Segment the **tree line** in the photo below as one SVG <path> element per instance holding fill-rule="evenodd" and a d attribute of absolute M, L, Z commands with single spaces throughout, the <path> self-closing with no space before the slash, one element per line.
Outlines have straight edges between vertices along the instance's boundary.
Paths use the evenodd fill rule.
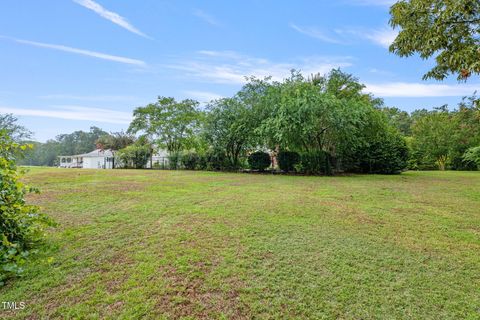
<path fill-rule="evenodd" d="M 154 103 L 135 109 L 134 118 L 127 132 L 108 133 L 93 126 L 89 132 L 77 131 L 71 134 L 64 134 L 43 144 L 35 143 L 36 147 L 21 161 L 24 165 L 55 165 L 59 154 L 69 155 L 89 152 L 97 147 L 119 150 L 118 155 L 130 167 L 143 168 L 156 147 L 168 150 L 173 169 L 182 166 L 188 168 L 226 170 L 234 170 L 248 165 L 247 156 L 253 152 L 270 150 L 277 154 L 288 151 L 294 163 L 286 171 L 294 170 L 307 173 L 354 172 L 390 173 L 399 172 L 405 169 L 439 169 L 474 170 L 478 168 L 477 157 L 480 140 L 480 131 L 478 98 L 474 96 L 465 99 L 452 112 L 445 106 L 431 111 L 417 110 L 410 114 L 399 109 L 384 106 L 382 101 L 362 92 L 364 87 L 355 77 L 334 69 L 329 75 L 306 78 L 296 71 L 283 82 L 252 78 L 235 96 L 212 101 L 205 109 L 200 108 L 198 102 L 190 99 L 179 101 L 169 97 L 161 97 Z M 29 136 L 26 129 L 21 138 Z M 137 139 L 134 134 L 140 134 L 141 138 Z"/>
<path fill-rule="evenodd" d="M 331 174 L 337 172 L 382 173 L 398 173 L 408 168 L 416 170 L 433 169 L 475 170 L 479 168 L 480 124 L 479 99 L 475 96 L 464 98 L 453 111 L 444 106 L 430 111 L 423 109 L 410 113 L 391 107 L 385 106 L 382 100 L 364 92 L 364 86 L 353 76 L 336 69 L 327 74 L 307 77 L 295 71 L 284 81 L 274 81 L 269 78 L 260 79 L 252 77 L 234 96 L 211 101 L 207 106 L 202 108 L 197 101 L 189 99 L 178 101 L 170 97 L 158 97 L 157 101 L 135 109 L 132 122 L 126 132 L 108 133 L 96 127 L 92 127 L 89 132 L 77 131 L 70 134 L 63 134 L 45 143 L 34 143 L 35 147 L 20 162 L 26 165 L 56 165 L 57 155 L 69 155 L 85 153 L 97 148 L 118 150 L 117 157 L 124 167 L 143 168 L 158 147 L 169 152 L 169 166 L 174 169 L 180 168 L 212 170 L 236 170 L 244 168 L 264 169 L 270 165 L 270 160 L 263 156 L 264 164 L 260 165 L 261 153 L 275 154 L 280 170 L 311 174 Z M 28 130 L 21 131 L 16 128 L 19 140 L 29 136 Z"/>

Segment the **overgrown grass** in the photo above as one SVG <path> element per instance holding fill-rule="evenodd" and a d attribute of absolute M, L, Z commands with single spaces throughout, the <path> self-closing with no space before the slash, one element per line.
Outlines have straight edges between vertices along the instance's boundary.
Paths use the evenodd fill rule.
<path fill-rule="evenodd" d="M 175 171 L 41 169 L 32 169 L 27 178 L 30 183 L 39 187 L 43 193 L 30 198 L 61 224 L 50 233 L 46 251 L 29 263 L 23 278 L 13 280 L 0 290 L 1 301 L 26 301 L 26 308 L 15 312 L 0 310 L 0 317 L 66 319 L 104 318 L 113 319 L 197 319 L 301 318 L 320 319 L 480 319 L 480 174 L 476 172 L 410 172 L 395 176 L 304 177 Z"/>

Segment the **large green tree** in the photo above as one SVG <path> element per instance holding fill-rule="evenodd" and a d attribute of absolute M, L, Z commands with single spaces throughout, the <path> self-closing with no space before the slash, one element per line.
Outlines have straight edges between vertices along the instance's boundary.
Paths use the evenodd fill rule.
<path fill-rule="evenodd" d="M 392 6 L 390 10 L 391 17 L 390 24 L 395 28 L 399 28 L 400 32 L 390 47 L 390 51 L 402 57 L 418 54 L 423 59 L 434 57 L 437 64 L 424 75 L 424 79 L 433 78 L 441 80 L 451 74 L 457 75 L 458 80 L 464 80 L 474 74 L 480 74 L 480 1 L 476 0 L 401 0 Z"/>
<path fill-rule="evenodd" d="M 237 96 L 230 98 L 225 98 L 214 101 L 209 104 L 207 108 L 207 113 L 204 126 L 204 136 L 209 145 L 218 150 L 224 150 L 230 165 L 233 168 L 238 167 L 240 156 L 245 154 L 248 148 L 252 148 L 254 130 L 257 124 L 255 120 L 255 116 L 252 109 Z"/>
<path fill-rule="evenodd" d="M 136 108 L 133 113 L 134 118 L 129 127 L 128 132 L 134 134 L 140 132 L 157 141 L 159 147 L 164 147 L 170 152 L 178 152 L 182 150 L 191 148 L 195 141 L 195 137 L 199 131 L 199 125 L 202 118 L 202 114 L 198 108 L 199 104 L 196 100 L 187 99 L 177 102 L 174 98 L 168 97 L 158 97 L 157 102 L 149 104 L 147 106 Z"/>

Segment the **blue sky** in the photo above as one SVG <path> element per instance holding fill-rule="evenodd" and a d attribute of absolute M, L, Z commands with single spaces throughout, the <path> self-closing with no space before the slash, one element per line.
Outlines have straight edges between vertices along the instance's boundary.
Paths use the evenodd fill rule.
<path fill-rule="evenodd" d="M 17 114 L 22 124 L 34 131 L 36 140 L 44 141 L 57 135 L 96 126 L 112 132 L 127 128 L 134 108 L 154 101 L 158 95 L 197 99 L 202 102 L 234 94 L 241 86 L 246 75 L 271 76 L 276 80 L 287 76 L 292 68 L 302 70 L 304 74 L 325 73 L 336 66 L 360 78 L 367 86 L 366 90 L 384 99 L 386 104 L 410 111 L 419 108 L 432 108 L 447 103 L 453 107 L 462 97 L 480 89 L 480 79 L 476 77 L 459 85 L 454 78 L 443 81 L 422 81 L 421 77 L 433 64 L 415 57 L 401 58 L 389 53 L 387 48 L 396 32 L 388 26 L 390 0 L 293 1 L 255 0 L 230 1 L 86 0 L 38 1 L 17 0 L 0 2 L 0 112 Z"/>

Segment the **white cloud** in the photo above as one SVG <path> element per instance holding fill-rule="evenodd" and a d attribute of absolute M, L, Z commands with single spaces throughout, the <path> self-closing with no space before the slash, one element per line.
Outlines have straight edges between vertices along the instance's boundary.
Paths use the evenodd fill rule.
<path fill-rule="evenodd" d="M 314 26 L 306 26 L 302 27 L 292 23 L 290 23 L 290 27 L 298 32 L 322 41 L 337 44 L 350 44 L 355 42 L 355 40 L 364 39 L 381 46 L 387 49 L 398 35 L 398 31 L 392 29 L 386 26 L 378 29 L 369 29 L 361 27 L 348 27 L 338 28 L 328 31 L 326 31 Z"/>
<path fill-rule="evenodd" d="M 460 84 L 456 85 L 442 84 L 409 83 L 405 82 L 390 82 L 392 83 L 374 84 L 366 84 L 365 92 L 373 93 L 375 96 L 382 97 L 439 97 L 462 96 L 471 95 L 476 90 L 480 89 L 480 84 Z"/>
<path fill-rule="evenodd" d="M 383 29 L 370 30 L 366 32 L 357 33 L 357 35 L 371 41 L 372 42 L 381 46 L 387 48 L 391 45 L 397 36 L 399 32 L 389 28 L 381 28 Z"/>
<path fill-rule="evenodd" d="M 232 51 L 198 51 L 196 57 L 187 60 L 177 61 L 166 66 L 166 67 L 177 70 L 185 71 L 185 76 L 192 77 L 209 82 L 232 84 L 242 84 L 246 82 L 245 76 L 255 76 L 261 78 L 270 76 L 275 80 L 282 80 L 290 75 L 290 71 L 293 69 L 299 70 L 305 75 L 320 73 L 326 73 L 334 68 L 351 66 L 351 57 L 326 57 L 318 56 L 296 59 L 285 62 L 274 62 L 267 59 L 248 56 Z"/>
<path fill-rule="evenodd" d="M 63 119 L 70 120 L 97 121 L 98 122 L 120 124 L 130 124 L 132 117 L 132 113 L 107 109 L 78 106 L 54 106 L 48 109 L 29 109 L 19 108 L 0 106 L 0 112 L 9 113 L 20 116 L 27 116 L 42 117 Z"/>
<path fill-rule="evenodd" d="M 123 28 L 131 32 L 146 38 L 151 38 L 129 23 L 125 18 L 114 12 L 108 10 L 103 7 L 99 4 L 91 0 L 72 0 L 75 2 L 84 7 L 93 11 L 102 17 Z"/>
<path fill-rule="evenodd" d="M 97 95 L 99 96 L 87 95 L 86 96 L 82 95 L 58 94 L 57 94 L 51 94 L 47 95 L 44 95 L 37 97 L 41 99 L 54 100 L 67 100 L 90 101 L 129 101 L 136 100 L 136 97 L 132 96 L 122 95 Z"/>
<path fill-rule="evenodd" d="M 327 42 L 334 43 L 338 44 L 343 43 L 339 37 L 337 37 L 329 35 L 324 31 L 323 31 L 316 27 L 310 26 L 299 26 L 295 24 L 291 23 L 288 25 L 293 29 L 300 33 L 304 34 L 310 37 L 314 38 Z"/>
<path fill-rule="evenodd" d="M 196 9 L 192 11 L 193 15 L 201 19 L 207 23 L 213 26 L 219 26 L 220 24 L 213 16 L 209 14 L 204 11 L 199 9 Z"/>
<path fill-rule="evenodd" d="M 45 48 L 67 52 L 96 58 L 106 60 L 127 64 L 139 66 L 143 67 L 147 65 L 145 62 L 140 60 L 123 57 L 87 50 L 70 47 L 62 45 L 44 43 L 32 41 L 13 38 L 3 37 L 10 39 L 18 43 L 39 47 Z"/>
<path fill-rule="evenodd" d="M 205 91 L 184 91 L 184 95 L 185 94 L 189 97 L 198 101 L 202 103 L 207 103 L 211 101 L 219 99 L 224 98 L 224 96 L 214 93 Z"/>

